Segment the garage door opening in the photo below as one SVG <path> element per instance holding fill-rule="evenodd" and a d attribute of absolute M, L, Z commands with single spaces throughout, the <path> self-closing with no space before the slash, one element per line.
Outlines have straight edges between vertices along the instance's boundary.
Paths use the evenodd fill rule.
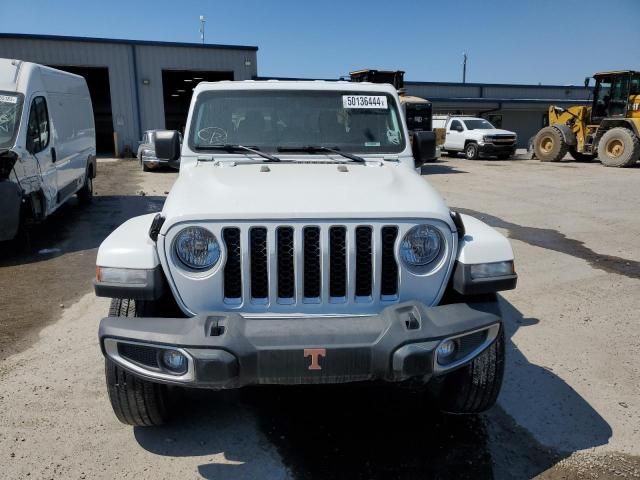
<path fill-rule="evenodd" d="M 207 81 L 212 82 L 224 80 L 234 80 L 233 72 L 222 71 L 188 71 L 162 70 L 163 93 L 165 116 L 165 128 L 171 130 L 178 130 L 184 134 L 184 130 L 193 90 L 197 84 L 203 81 Z"/>
<path fill-rule="evenodd" d="M 104 67 L 56 66 L 58 65 L 50 65 L 51 67 L 71 73 L 83 76 L 87 83 L 92 103 L 93 109 L 96 132 L 96 149 L 98 154 L 103 155 L 114 155 L 113 122 L 112 115 L 109 76 L 108 68 Z"/>

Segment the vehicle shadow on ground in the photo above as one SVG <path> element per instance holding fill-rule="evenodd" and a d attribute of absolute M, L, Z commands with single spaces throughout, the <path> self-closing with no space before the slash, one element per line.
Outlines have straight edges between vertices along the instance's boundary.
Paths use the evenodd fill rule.
<path fill-rule="evenodd" d="M 437 162 L 424 164 L 420 169 L 421 176 L 422 175 L 451 174 L 457 174 L 468 173 L 467 171 L 458 169 L 456 166 L 442 161 Z"/>
<path fill-rule="evenodd" d="M 456 416 L 434 413 L 436 408 L 413 390 L 373 386 L 259 387 L 234 392 L 189 391 L 184 397 L 180 414 L 171 425 L 156 429 L 135 428 L 134 436 L 143 448 L 158 455 L 210 457 L 197 469 L 204 478 L 283 478 L 286 472 L 266 452 L 265 439 L 276 447 L 284 463 L 295 478 L 317 479 L 512 478 L 530 478 L 545 471 L 576 450 L 606 444 L 611 435 L 611 428 L 589 403 L 559 377 L 549 370 L 529 362 L 511 340 L 517 329 L 533 327 L 538 321 L 525 317 L 514 307 L 502 298 L 507 337 L 507 363 L 504 388 L 497 406 L 482 416 Z M 514 412 L 528 424 L 545 426 L 547 436 L 563 449 L 555 450 L 544 447 L 524 428 L 518 425 L 507 412 Z M 261 433 L 254 432 L 255 421 Z"/>
<path fill-rule="evenodd" d="M 68 201 L 42 223 L 30 226 L 15 240 L 0 243 L 0 267 L 26 264 L 46 260 L 69 253 L 97 248 L 104 239 L 116 228 L 125 221 L 134 216 L 160 211 L 165 200 L 165 196 L 121 195 L 111 195 L 107 196 L 96 196 L 89 206 L 81 206 L 75 197 Z"/>

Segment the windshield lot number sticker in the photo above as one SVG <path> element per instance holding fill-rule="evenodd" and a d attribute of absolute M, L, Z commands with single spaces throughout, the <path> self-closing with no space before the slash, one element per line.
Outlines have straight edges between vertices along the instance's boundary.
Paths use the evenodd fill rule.
<path fill-rule="evenodd" d="M 13 104 L 17 103 L 17 97 L 12 96 L 8 96 L 0 95 L 0 102 L 4 103 L 8 103 Z"/>
<path fill-rule="evenodd" d="M 348 109 L 368 109 L 366 108 L 375 109 L 387 109 L 387 96 L 350 95 L 343 95 L 343 108 Z"/>

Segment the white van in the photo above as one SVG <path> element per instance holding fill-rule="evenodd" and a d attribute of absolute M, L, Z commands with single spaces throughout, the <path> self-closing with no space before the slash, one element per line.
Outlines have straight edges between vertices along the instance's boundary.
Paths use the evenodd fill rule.
<path fill-rule="evenodd" d="M 10 59 L 0 59 L 0 206 L 0 241 L 14 239 L 21 223 L 31 223 L 43 220 L 76 193 L 81 203 L 90 203 L 93 193 L 92 181 L 96 174 L 95 128 L 91 101 L 87 86 L 83 77 L 36 64 Z"/>

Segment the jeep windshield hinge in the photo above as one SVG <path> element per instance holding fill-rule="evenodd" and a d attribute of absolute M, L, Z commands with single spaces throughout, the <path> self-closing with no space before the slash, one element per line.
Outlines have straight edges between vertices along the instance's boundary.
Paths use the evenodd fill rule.
<path fill-rule="evenodd" d="M 158 212 L 154 218 L 150 227 L 149 232 L 149 237 L 155 242 L 156 242 L 162 226 L 165 222 L 165 218 L 160 214 Z"/>

